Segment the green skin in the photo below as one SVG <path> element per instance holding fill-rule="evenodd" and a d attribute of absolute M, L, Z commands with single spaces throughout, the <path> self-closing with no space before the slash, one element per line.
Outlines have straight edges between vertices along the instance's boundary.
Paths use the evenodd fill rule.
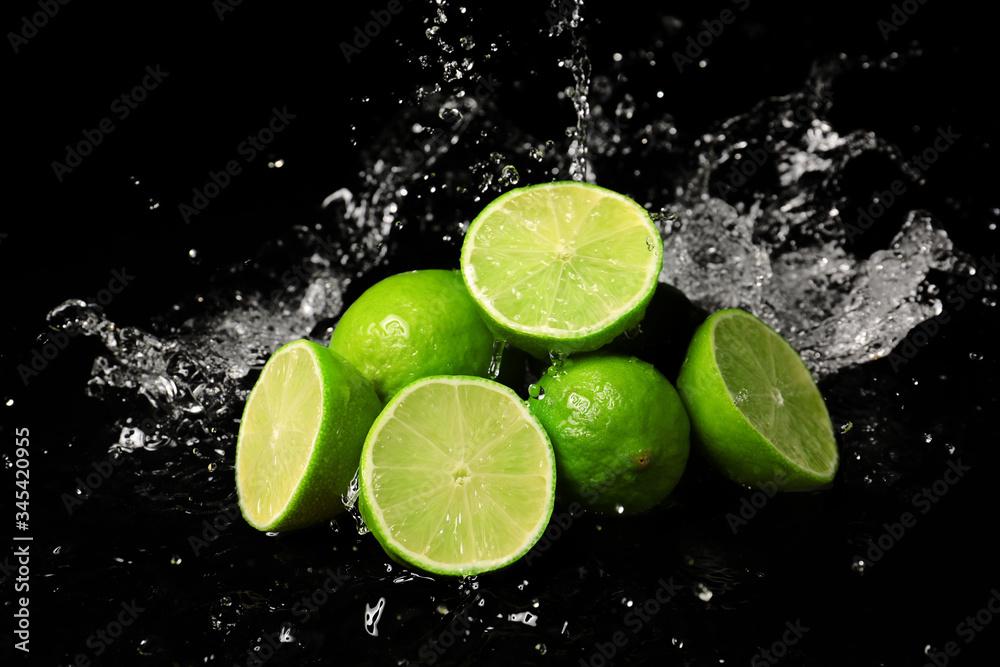
<path fill-rule="evenodd" d="M 833 466 L 824 475 L 803 467 L 790 459 L 780 451 L 751 423 L 734 401 L 716 363 L 717 350 L 713 337 L 715 323 L 725 314 L 740 312 L 732 309 L 714 313 L 696 330 L 678 376 L 677 387 L 691 420 L 695 446 L 709 463 L 729 479 L 752 488 L 763 489 L 775 484 L 783 491 L 808 490 L 825 486 L 833 480 L 839 463 L 839 455 L 828 412 L 815 384 L 811 387 L 812 400 L 805 409 L 800 403 L 797 408 L 808 412 L 795 412 L 799 433 L 806 429 L 815 435 L 814 446 L 827 448 Z M 809 373 L 795 351 L 780 335 L 759 320 L 758 325 L 771 333 L 788 351 L 786 363 L 794 363 L 806 377 Z"/>
<path fill-rule="evenodd" d="M 539 381 L 540 397 L 529 397 L 529 406 L 549 433 L 556 455 L 559 494 L 603 513 L 638 513 L 648 510 L 666 498 L 680 480 L 688 460 L 690 426 L 681 401 L 672 385 L 652 366 L 634 357 L 600 352 L 567 359 L 560 370 L 552 366 Z"/>
<path fill-rule="evenodd" d="M 317 434 L 314 450 L 296 490 L 284 512 L 267 525 L 257 525 L 249 518 L 245 503 L 254 501 L 240 494 L 238 498 L 241 511 L 249 524 L 262 531 L 287 531 L 309 527 L 327 520 L 345 509 L 340 497 L 347 491 L 357 469 L 357 465 L 366 434 L 378 415 L 382 407 L 371 385 L 345 360 L 322 345 L 306 340 L 296 340 L 282 348 L 299 347 L 311 349 L 319 361 L 323 395 L 323 421 Z M 243 438 L 250 402 L 248 398 L 241 425 L 237 446 L 237 460 L 243 455 Z M 239 462 L 236 467 L 236 487 L 240 491 Z"/>
<path fill-rule="evenodd" d="M 445 270 L 420 270 L 390 276 L 369 288 L 345 311 L 332 335 L 330 348 L 342 355 L 372 383 L 381 401 L 386 402 L 403 387 L 418 379 L 433 375 L 466 375 L 487 377 L 493 353 L 494 338 L 483 322 L 458 272 Z"/>

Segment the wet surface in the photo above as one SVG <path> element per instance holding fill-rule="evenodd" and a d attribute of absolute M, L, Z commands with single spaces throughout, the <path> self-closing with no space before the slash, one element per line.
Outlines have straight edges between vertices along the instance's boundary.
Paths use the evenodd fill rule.
<path fill-rule="evenodd" d="M 13 211 L 0 226 L 0 256 L 10 305 L 5 316 L 0 414 L 9 492 L 30 490 L 28 527 L 19 531 L 13 497 L 8 503 L 9 538 L 2 585 L 8 618 L 1 632 L 9 664 L 207 665 L 256 664 L 864 664 L 981 664 L 998 642 L 995 528 L 996 288 L 996 237 L 995 58 L 977 18 L 928 3 L 894 16 L 895 6 L 775 14 L 745 2 L 630 15 L 606 3 L 479 9 L 455 3 L 371 5 L 337 14 L 217 3 L 195 10 L 62 7 L 31 33 L 35 4 L 18 8 L 24 43 L 11 44 L 16 91 Z M 663 281 L 683 290 L 691 305 L 665 288 L 644 328 L 622 344 L 671 373 L 688 331 L 704 312 L 735 305 L 752 310 L 789 337 L 819 378 L 841 445 L 841 470 L 831 489 L 805 494 L 750 492 L 719 479 L 695 457 L 670 503 L 639 517 L 598 517 L 558 503 L 549 530 L 529 556 L 505 571 L 460 581 L 413 573 L 388 559 L 370 535 L 359 535 L 353 512 L 315 529 L 275 537 L 255 532 L 237 515 L 233 477 L 235 439 L 242 403 L 270 352 L 297 336 L 325 342 L 344 307 L 380 277 L 409 268 L 455 268 L 464 227 L 492 197 L 517 185 L 575 176 L 627 193 L 653 212 L 666 244 Z M 31 654 L 15 649 L 17 619 L 21 595 L 29 596 Z M 15 554 L 30 545 L 30 579 L 18 582 Z M 19 458 L 28 460 L 29 485 L 16 483 Z"/>

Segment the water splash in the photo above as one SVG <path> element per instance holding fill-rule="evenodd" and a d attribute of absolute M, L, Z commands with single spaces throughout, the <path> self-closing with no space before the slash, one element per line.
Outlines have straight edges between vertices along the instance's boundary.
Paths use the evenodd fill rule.
<path fill-rule="evenodd" d="M 582 1 L 563 0 L 551 5 L 555 18 L 537 37 L 558 44 L 570 40 L 560 66 L 572 79 L 559 95 L 573 107 L 551 104 L 569 132 L 540 137 L 502 113 L 497 102 L 516 87 L 493 76 L 488 56 L 498 48 L 468 40 L 472 15 L 439 3 L 411 57 L 434 78 L 417 86 L 394 109 L 383 132 L 360 150 L 364 166 L 357 186 L 335 187 L 323 203 L 324 227 L 295 226 L 280 243 L 265 245 L 255 260 L 234 267 L 211 291 L 184 299 L 169 313 L 145 327 L 119 326 L 95 304 L 69 299 L 48 314 L 51 327 L 98 340 L 106 349 L 95 359 L 86 392 L 105 401 L 132 401 L 114 428 L 121 453 L 207 443 L 224 454 L 235 439 L 233 425 L 264 362 L 279 345 L 303 336 L 325 343 L 343 307 L 345 293 L 357 276 L 386 266 L 398 236 L 417 228 L 421 237 L 441 239 L 440 254 L 455 256 L 468 222 L 495 196 L 507 188 L 564 177 L 608 184 L 628 173 L 625 192 L 650 209 L 664 242 L 663 279 L 706 310 L 742 306 L 786 335 L 819 378 L 886 356 L 915 326 L 943 311 L 943 304 L 930 276 L 959 276 L 974 262 L 956 249 L 937 218 L 926 211 L 899 211 L 900 225 L 883 246 L 861 254 L 842 203 L 844 177 L 856 161 L 874 154 L 906 174 L 903 154 L 867 129 L 842 132 L 831 119 L 837 80 L 856 64 L 847 59 L 818 63 L 797 89 L 761 101 L 693 138 L 669 113 L 648 111 L 650 101 L 611 68 L 598 72 L 587 51 Z M 623 58 L 646 58 L 641 49 Z"/>

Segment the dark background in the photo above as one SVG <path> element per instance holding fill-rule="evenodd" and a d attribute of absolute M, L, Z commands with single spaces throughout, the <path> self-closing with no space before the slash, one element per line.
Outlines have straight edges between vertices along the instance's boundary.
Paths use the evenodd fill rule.
<path fill-rule="evenodd" d="M 343 186 L 358 192 L 368 147 L 418 83 L 434 78 L 411 61 L 421 51 L 430 3 L 402 2 L 403 10 L 369 46 L 348 63 L 339 48 L 382 2 L 319 9 L 317 4 L 245 2 L 220 17 L 214 3 L 68 3 L 16 52 L 5 44 L 6 212 L 0 225 L 0 262 L 4 299 L 0 375 L 2 426 L 5 453 L 11 450 L 13 428 L 28 424 L 40 434 L 33 443 L 56 449 L 84 410 L 98 424 L 106 407 L 80 398 L 98 344 L 82 340 L 25 388 L 17 372 L 45 331 L 45 313 L 66 298 L 94 296 L 123 267 L 136 278 L 107 308 L 108 317 L 122 325 L 143 326 L 179 301 L 206 290 L 235 264 L 253 257 L 267 240 L 287 234 L 291 225 L 326 219 L 318 208 L 324 196 Z M 701 26 L 733 3 L 687 4 L 657 11 L 626 3 L 588 2 L 584 9 L 589 52 L 595 64 L 637 45 L 655 49 L 664 65 L 632 78 L 635 91 L 668 91 L 663 100 L 648 97 L 650 115 L 669 110 L 689 139 L 764 98 L 800 87 L 814 60 L 837 54 L 883 56 L 921 51 L 919 62 L 902 76 L 844 76 L 831 120 L 840 132 L 867 127 L 909 154 L 928 146 L 938 127 L 953 126 L 963 140 L 947 153 L 906 207 L 926 206 L 944 220 L 958 247 L 978 257 L 996 251 L 996 213 L 997 59 L 991 22 L 979 7 L 929 0 L 885 39 L 878 26 L 902 3 L 869 3 L 863 8 L 752 3 L 707 52 L 708 68 L 679 73 L 668 61 Z M 949 499 L 949 509 L 927 518 L 893 557 L 894 565 L 874 571 L 848 591 L 822 578 L 830 567 L 843 568 L 842 554 L 820 554 L 803 561 L 795 545 L 817 541 L 806 533 L 782 544 L 790 561 L 782 592 L 758 587 L 760 597 L 787 594 L 790 582 L 818 591 L 805 610 L 824 607 L 823 596 L 866 600 L 839 624 L 837 610 L 825 609 L 827 622 L 811 639 L 830 647 L 831 664 L 864 664 L 868 650 L 883 664 L 923 664 L 911 652 L 892 662 L 894 637 L 948 639 L 956 623 L 985 604 L 991 587 L 1000 584 L 994 545 L 997 500 L 990 483 L 998 436 L 989 426 L 996 403 L 995 316 L 969 310 L 921 356 L 923 388 L 894 418 L 921 421 L 933 432 L 939 403 L 946 395 L 952 412 L 942 436 L 967 444 L 976 472 Z M 504 112 L 542 136 L 559 136 L 573 111 L 552 99 L 567 77 L 551 65 L 567 52 L 565 42 L 525 38 L 545 28 L 544 3 L 505 3 L 478 11 L 477 39 L 501 44 L 495 73 L 520 82 L 517 93 L 503 96 Z M 239 142 L 266 125 L 276 106 L 296 115 L 290 126 L 201 213 L 186 223 L 177 208 L 237 154 Z M 841 496 L 833 521 L 861 520 L 870 528 L 898 517 L 898 506 L 874 497 Z M 117 128 L 60 183 L 51 166 L 107 116 Z M 114 116 L 112 101 L 141 82 L 148 65 L 170 73 L 124 121 Z M 35 598 L 33 644 L 58 643 L 62 629 L 44 625 L 57 606 L 80 604 L 55 593 Z M 768 549 L 774 536 L 765 532 L 734 546 L 748 562 L 781 559 Z M 954 663 L 969 666 L 990 653 L 1000 630 L 990 626 Z M 22 18 L 40 11 L 37 3 L 16 2 L 4 7 L 4 32 L 21 32 Z M 59 506 L 44 496 L 62 491 L 46 487 L 46 463 L 32 468 L 36 507 Z M 854 175 L 859 194 L 884 186 L 879 163 Z M 919 469 L 929 483 L 944 469 L 937 458 Z M 863 386 L 865 373 L 886 374 L 885 365 L 842 379 Z M 739 496 L 732 494 L 705 511 L 725 512 Z M 53 536 L 55 544 L 87 538 L 71 531 Z M 840 390 L 837 407 L 865 399 Z M 662 20 L 667 11 L 684 22 L 679 29 Z M 35 583 L 46 574 L 45 560 L 38 560 Z M 969 349 L 985 356 L 980 363 L 968 363 Z M 266 162 L 281 158 L 285 166 L 272 170 Z M 823 664 L 823 651 L 813 651 L 814 664 Z M 41 535 L 46 515 L 34 519 Z"/>

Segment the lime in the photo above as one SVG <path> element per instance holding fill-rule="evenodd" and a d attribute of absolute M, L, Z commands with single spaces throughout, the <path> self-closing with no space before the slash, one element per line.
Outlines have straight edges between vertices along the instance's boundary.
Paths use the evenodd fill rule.
<path fill-rule="evenodd" d="M 649 509 L 667 497 L 681 478 L 688 459 L 690 425 L 682 403 L 674 387 L 651 365 L 634 357 L 599 352 L 569 358 L 561 366 L 553 364 L 530 393 L 529 406 L 551 437 L 556 456 L 560 495 L 605 513 L 638 513 Z"/>
<path fill-rule="evenodd" d="M 280 347 L 268 360 L 247 399 L 239 428 L 236 456 L 236 483 L 240 508 L 247 522 L 261 531 L 281 531 L 304 527 L 324 521 L 345 508 L 341 499 L 355 476 L 364 439 L 381 406 L 371 385 L 341 357 L 324 346 L 305 340 L 298 340 Z"/>
<path fill-rule="evenodd" d="M 597 349 L 641 320 L 662 268 L 662 240 L 648 213 L 633 200 L 604 188 L 580 182 L 554 182 L 511 190 L 491 202 L 471 223 L 462 245 L 461 266 L 464 281 L 496 337 L 541 358 L 553 352 L 563 355 Z"/>
<path fill-rule="evenodd" d="M 459 376 L 440 376 L 421 379 L 405 387 L 390 400 L 368 434 L 361 457 L 359 508 L 368 528 L 391 557 L 420 569 L 442 575 L 470 575 L 505 567 L 526 553 L 541 536 L 551 515 L 555 489 L 555 464 L 551 444 L 542 427 L 512 390 L 492 380 Z"/>
<path fill-rule="evenodd" d="M 397 274 L 384 279 L 369 288 L 344 312 L 331 337 L 330 347 L 349 361 L 373 384 L 380 399 L 385 401 L 407 384 L 422 377 L 445 374 L 487 376 L 494 349 L 493 336 L 482 320 L 457 271 L 441 270 L 420 270 Z"/>
<path fill-rule="evenodd" d="M 678 390 L 690 416 L 696 440 L 711 463 L 734 481 L 757 488 L 768 482 L 788 491 L 813 488 L 829 483 L 835 476 L 839 458 L 830 418 L 824 401 L 808 369 L 792 346 L 781 335 L 752 315 L 737 308 L 714 312 L 696 331 L 678 376 Z"/>

